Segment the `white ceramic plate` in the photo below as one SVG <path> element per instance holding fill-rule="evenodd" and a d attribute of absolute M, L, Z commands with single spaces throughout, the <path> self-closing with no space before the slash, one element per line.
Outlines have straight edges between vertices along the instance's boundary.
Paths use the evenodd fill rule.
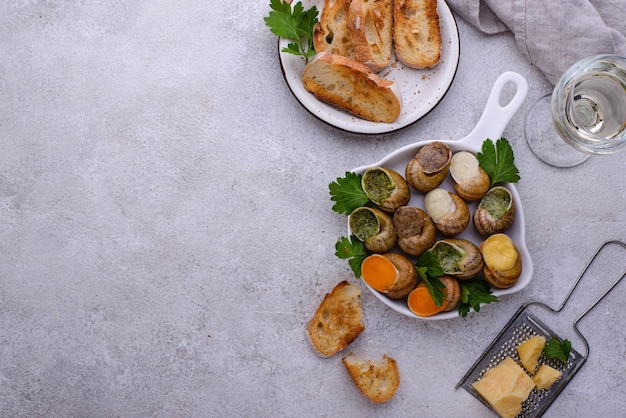
<path fill-rule="evenodd" d="M 285 80 L 299 102 L 316 117 L 331 125 L 350 132 L 368 134 L 377 134 L 391 132 L 407 126 L 417 121 L 424 116 L 440 102 L 448 90 L 456 74 L 460 52 L 458 30 L 455 19 L 445 1 L 439 0 L 438 5 L 442 43 L 441 60 L 434 68 L 418 70 L 409 68 L 392 58 L 392 65 L 379 73 L 382 77 L 396 82 L 402 95 L 402 111 L 398 119 L 392 123 L 377 123 L 364 120 L 320 101 L 304 89 L 301 77 L 305 65 L 304 58 L 280 51 L 291 41 L 280 38 L 278 44 L 279 55 Z M 305 10 L 315 5 L 319 11 L 319 19 L 324 0 L 301 0 Z"/>
<path fill-rule="evenodd" d="M 455 141 L 441 141 L 448 144 L 453 152 L 464 150 L 476 153 L 481 151 L 484 140 L 489 138 L 494 142 L 501 137 L 508 122 L 524 101 L 528 88 L 526 80 L 519 74 L 511 72 L 506 72 L 497 79 L 488 98 L 485 109 L 475 128 L 463 139 Z M 533 264 L 526 245 L 525 236 L 525 220 L 521 200 L 514 184 L 505 185 L 512 193 L 516 206 L 515 222 L 505 233 L 513 240 L 522 258 L 522 275 L 513 287 L 506 289 L 494 289 L 493 293 L 498 296 L 514 293 L 523 289 L 531 280 L 533 273 Z M 393 152 L 375 163 L 357 168 L 351 171 L 362 174 L 367 168 L 382 166 L 404 174 L 406 165 L 415 155 L 418 149 L 425 144 L 434 141 L 426 141 L 408 145 Z M 428 320 L 438 320 L 459 317 L 457 310 L 438 314 L 431 317 L 418 317 L 407 308 L 406 299 L 394 300 L 368 286 L 374 295 L 385 304 L 396 311 L 408 316 Z M 470 223 L 467 229 L 456 237 L 467 239 L 477 245 L 484 240 Z M 504 86 L 509 83 L 513 84 L 516 89 L 515 94 L 506 106 L 500 106 L 500 99 Z M 423 202 L 425 194 L 412 190 L 411 200 L 407 205 L 424 208 Z M 454 193 L 453 182 L 449 175 L 441 186 Z M 477 202 L 469 202 L 468 207 L 473 215 Z M 446 238 L 439 235 L 437 239 Z"/>

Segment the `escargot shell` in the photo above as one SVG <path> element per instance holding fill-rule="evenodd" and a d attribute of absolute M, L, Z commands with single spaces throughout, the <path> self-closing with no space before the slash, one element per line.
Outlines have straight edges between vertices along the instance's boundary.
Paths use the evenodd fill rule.
<path fill-rule="evenodd" d="M 470 223 L 470 213 L 467 205 L 458 195 L 441 188 L 437 188 L 427 193 L 424 199 L 424 205 L 426 212 L 431 218 L 435 224 L 435 228 L 445 235 L 450 236 L 456 235 L 464 231 Z"/>
<path fill-rule="evenodd" d="M 404 256 L 398 253 L 386 253 L 381 255 L 383 256 L 393 263 L 398 271 L 396 279 L 390 288 L 385 293 L 385 295 L 392 299 L 401 299 L 407 296 L 417 285 L 417 272 L 412 262 Z"/>
<path fill-rule="evenodd" d="M 405 175 L 407 183 L 418 191 L 427 192 L 436 188 L 443 182 L 449 170 L 452 152 L 448 145 L 439 141 L 435 141 L 421 147 L 414 158 L 409 161 L 405 169 Z"/>
<path fill-rule="evenodd" d="M 450 167 L 450 174 L 455 183 L 454 188 L 457 194 L 465 200 L 470 201 L 478 200 L 484 196 L 489 189 L 491 182 L 489 175 L 480 167 L 478 160 L 474 154 L 466 151 L 459 151 L 452 156 Z"/>
<path fill-rule="evenodd" d="M 482 255 L 478 246 L 467 240 L 459 238 L 449 238 L 437 241 L 429 251 L 433 253 L 438 260 L 445 274 L 451 275 L 457 279 L 468 279 L 476 276 L 483 268 L 484 264 Z"/>
<path fill-rule="evenodd" d="M 519 256 L 513 268 L 509 270 L 503 271 L 493 269 L 485 265 L 483 268 L 483 275 L 485 279 L 493 286 L 497 288 L 508 288 L 514 285 L 517 281 L 521 275 L 522 269 L 522 264 Z"/>
<path fill-rule="evenodd" d="M 503 234 L 495 234 L 481 243 L 479 247 L 480 251 L 484 254 L 484 265 L 482 271 L 485 280 L 493 286 L 497 288 L 508 288 L 514 285 L 522 274 L 522 264 L 521 257 L 518 250 L 509 237 Z M 499 239 L 504 244 L 496 244 L 507 248 L 499 249 L 493 252 L 499 257 L 501 257 L 505 253 L 513 254 L 514 261 L 508 259 L 507 267 L 503 267 L 497 263 L 492 261 L 485 251 L 486 246 L 490 245 L 491 238 Z"/>
<path fill-rule="evenodd" d="M 386 212 L 393 212 L 399 207 L 407 204 L 410 199 L 410 192 L 409 187 L 405 179 L 398 173 L 391 169 L 380 167 L 373 167 L 366 170 L 363 174 L 361 181 L 363 190 L 369 199 L 377 205 L 382 210 Z"/>
<path fill-rule="evenodd" d="M 349 226 L 351 231 L 359 240 L 363 242 L 365 247 L 372 252 L 379 253 L 390 251 L 396 243 L 397 238 L 392 219 L 388 214 L 376 208 L 362 207 L 353 211 L 349 218 Z"/>
<path fill-rule="evenodd" d="M 420 208 L 409 206 L 402 206 L 395 211 L 393 218 L 393 222 L 398 236 L 397 241 L 400 248 L 406 253 L 413 256 L 420 256 L 436 242 L 436 229 L 430 217 Z"/>
<path fill-rule="evenodd" d="M 500 186 L 495 186 L 488 191 L 486 195 L 482 198 L 473 214 L 473 222 L 476 229 L 482 236 L 488 236 L 506 231 L 514 222 L 515 214 L 515 206 L 512 194 L 506 187 Z"/>
<path fill-rule="evenodd" d="M 454 277 L 447 275 L 439 276 L 439 280 L 444 284 L 445 288 L 443 292 L 445 297 L 444 301 L 445 307 L 444 312 L 448 312 L 454 310 L 459 304 L 461 299 L 461 295 L 460 286 L 458 282 Z"/>

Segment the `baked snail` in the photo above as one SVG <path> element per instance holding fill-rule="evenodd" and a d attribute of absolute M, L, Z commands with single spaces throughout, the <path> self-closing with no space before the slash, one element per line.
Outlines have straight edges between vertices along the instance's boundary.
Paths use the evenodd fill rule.
<path fill-rule="evenodd" d="M 492 235 L 482 242 L 479 247 L 484 259 L 484 265 L 482 271 L 485 280 L 493 286 L 497 288 L 508 288 L 514 285 L 520 277 L 522 270 L 522 262 L 519 252 L 510 238 L 506 235 L 501 233 Z"/>
<path fill-rule="evenodd" d="M 425 194 L 424 205 L 426 213 L 430 216 L 434 223 L 436 229 L 446 236 L 454 236 L 464 231 L 470 223 L 470 213 L 466 203 L 456 194 L 441 188 L 437 188 Z"/>
<path fill-rule="evenodd" d="M 444 275 L 439 277 L 439 280 L 444 284 L 445 288 L 443 292 L 445 299 L 443 303 L 445 307 L 444 312 L 448 312 L 453 310 L 457 308 L 461 300 L 461 293 L 460 286 L 457 279 L 449 275 Z"/>
<path fill-rule="evenodd" d="M 363 174 L 361 181 L 361 186 L 367 197 L 381 209 L 386 212 L 393 212 L 399 207 L 407 204 L 410 199 L 410 192 L 409 187 L 405 179 L 398 173 L 390 169 L 379 167 L 374 167 L 366 170 Z"/>
<path fill-rule="evenodd" d="M 376 290 L 384 294 L 391 299 L 401 299 L 405 297 L 416 287 L 418 282 L 416 269 L 412 262 L 406 257 L 398 253 L 391 252 L 382 254 L 373 254 L 367 257 L 363 262 L 361 266 L 362 277 L 366 283 Z"/>
<path fill-rule="evenodd" d="M 376 208 L 362 207 L 353 211 L 349 218 L 349 226 L 352 233 L 358 239 L 364 243 L 365 248 L 374 253 L 380 253 L 390 251 L 396 243 L 397 238 L 395 229 L 391 217 L 386 213 Z"/>
<path fill-rule="evenodd" d="M 406 253 L 413 256 L 420 256 L 434 244 L 436 240 L 436 230 L 433 222 L 429 216 L 420 208 L 409 206 L 402 206 L 396 210 L 393 217 L 393 221 L 398 238 L 397 239 L 398 246 Z"/>
<path fill-rule="evenodd" d="M 445 274 L 450 275 L 459 280 L 472 278 L 479 274 L 484 267 L 483 257 L 478 246 L 467 240 L 459 238 L 447 238 L 436 242 L 428 251 L 434 254 Z"/>
<path fill-rule="evenodd" d="M 427 192 L 436 188 L 443 182 L 449 170 L 452 152 L 448 145 L 442 142 L 436 141 L 425 145 L 420 148 L 414 158 L 409 161 L 405 170 L 405 175 L 407 183 L 412 187 L 421 192 Z"/>
<path fill-rule="evenodd" d="M 478 160 L 474 154 L 466 151 L 459 151 L 452 156 L 450 167 L 450 173 L 454 183 L 454 188 L 457 194 L 466 201 L 474 201 L 483 197 L 489 189 L 491 184 L 491 180 L 489 176 L 480 166 Z"/>
<path fill-rule="evenodd" d="M 473 222 L 476 229 L 482 236 L 488 236 L 506 231 L 514 222 L 515 214 L 515 206 L 512 194 L 506 187 L 500 186 L 495 186 L 489 190 L 479 203 L 473 215 Z"/>

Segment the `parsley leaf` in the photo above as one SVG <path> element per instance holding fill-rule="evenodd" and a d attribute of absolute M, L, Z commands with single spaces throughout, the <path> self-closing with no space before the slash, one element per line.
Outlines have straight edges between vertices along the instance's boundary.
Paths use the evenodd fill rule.
<path fill-rule="evenodd" d="M 340 237 L 335 246 L 336 251 L 335 254 L 339 259 L 348 259 L 349 264 L 356 278 L 361 278 L 361 265 L 363 261 L 368 255 L 368 253 L 363 243 L 352 235 L 350 238 Z"/>
<path fill-rule="evenodd" d="M 497 297 L 492 294 L 489 284 L 481 278 L 474 278 L 467 280 L 459 280 L 459 282 L 461 293 L 461 300 L 458 309 L 459 315 L 465 318 L 472 308 L 479 313 L 481 304 L 487 304 L 498 301 Z"/>
<path fill-rule="evenodd" d="M 362 189 L 361 182 L 362 175 L 351 172 L 346 172 L 345 177 L 336 179 L 336 181 L 329 184 L 329 189 L 332 201 L 336 202 L 332 209 L 337 213 L 349 215 L 356 209 L 365 205 L 370 202 L 370 200 Z"/>
<path fill-rule="evenodd" d="M 282 49 L 282 52 L 290 53 L 296 55 L 304 57 L 306 61 L 315 54 L 313 42 L 313 29 L 318 20 L 318 11 L 315 5 L 308 10 L 304 10 L 302 3 L 298 1 L 293 7 L 293 12 L 290 4 L 281 0 L 270 0 L 270 7 L 272 10 L 264 20 L 272 33 L 280 37 L 291 40 L 296 41 L 295 43 L 289 43 L 287 47 Z"/>
<path fill-rule="evenodd" d="M 429 251 L 426 251 L 416 260 L 415 267 L 425 275 L 433 277 L 443 276 L 444 272 L 440 264 L 438 259 L 435 254 Z"/>
<path fill-rule="evenodd" d="M 443 283 L 438 277 L 434 276 L 430 276 L 426 275 L 422 279 L 432 298 L 436 305 L 440 307 L 443 303 L 444 296 L 443 289 L 445 289 L 445 285 Z"/>
<path fill-rule="evenodd" d="M 571 350 L 571 341 L 566 339 L 561 342 L 558 338 L 552 337 L 546 344 L 543 351 L 547 357 L 551 359 L 555 358 L 559 360 L 565 364 L 567 364 Z"/>
<path fill-rule="evenodd" d="M 415 267 L 418 275 L 424 283 L 437 306 L 441 306 L 443 302 L 444 296 L 443 290 L 445 286 L 438 277 L 444 274 L 443 270 L 441 267 L 437 258 L 433 253 L 426 251 L 416 260 Z"/>
<path fill-rule="evenodd" d="M 489 176 L 491 180 L 491 186 L 501 182 L 515 183 L 520 179 L 519 172 L 514 163 L 514 154 L 511 146 L 506 138 L 502 137 L 496 141 L 495 148 L 491 139 L 487 138 L 482 145 L 482 152 L 477 153 L 477 157 L 480 166 Z"/>

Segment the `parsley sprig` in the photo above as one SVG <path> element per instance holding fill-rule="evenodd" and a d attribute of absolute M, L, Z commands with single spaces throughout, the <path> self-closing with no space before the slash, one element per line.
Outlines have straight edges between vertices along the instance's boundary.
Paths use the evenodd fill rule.
<path fill-rule="evenodd" d="M 340 237 L 335 246 L 336 251 L 335 254 L 339 259 L 348 259 L 349 264 L 356 278 L 361 278 L 361 265 L 364 259 L 368 256 L 368 252 L 363 243 L 354 236 L 350 236 L 349 238 L 344 237 Z"/>
<path fill-rule="evenodd" d="M 488 138 L 482 143 L 482 152 L 477 153 L 477 158 L 481 167 L 489 176 L 491 180 L 491 186 L 501 182 L 515 183 L 520 179 L 519 172 L 514 162 L 514 154 L 511 146 L 506 138 L 502 137 L 496 141 L 495 147 L 492 140 Z"/>
<path fill-rule="evenodd" d="M 479 276 L 475 278 L 466 280 L 458 280 L 461 293 L 461 300 L 457 309 L 461 317 L 466 317 L 472 308 L 476 313 L 480 311 L 481 304 L 486 304 L 498 302 L 498 298 L 492 293 L 491 288 L 487 282 Z M 430 251 L 427 251 L 418 258 L 415 264 L 416 269 L 419 276 L 425 284 L 434 301 L 437 306 L 442 306 L 444 295 L 443 291 L 445 286 L 439 278 L 444 272 L 435 254 Z"/>
<path fill-rule="evenodd" d="M 436 256 L 431 251 L 426 251 L 415 261 L 415 267 L 418 275 L 425 285 L 434 301 L 437 306 L 442 306 L 444 295 L 443 290 L 445 286 L 439 277 L 443 275 L 444 273 Z"/>
<path fill-rule="evenodd" d="M 565 339 L 561 341 L 557 337 L 552 337 L 546 344 L 543 351 L 546 356 L 551 359 L 556 358 L 566 365 L 569 358 L 571 350 L 571 341 Z"/>
<path fill-rule="evenodd" d="M 318 11 L 315 5 L 305 11 L 301 2 L 294 3 L 293 10 L 290 4 L 281 0 L 270 0 L 270 7 L 272 10 L 264 20 L 272 33 L 278 36 L 295 42 L 289 43 L 287 47 L 282 49 L 282 52 L 290 53 L 295 55 L 304 57 L 306 62 L 315 54 L 313 42 L 313 30 L 315 25 L 318 21 Z"/>
<path fill-rule="evenodd" d="M 352 172 L 346 172 L 344 177 L 335 179 L 337 180 L 329 184 L 329 189 L 332 201 L 336 202 L 332 209 L 336 212 L 342 214 L 349 215 L 357 208 L 367 205 L 370 201 L 370 200 L 362 189 L 361 183 L 362 175 Z"/>
<path fill-rule="evenodd" d="M 506 138 L 502 137 L 495 142 L 488 138 L 482 143 L 482 151 L 477 154 L 480 166 L 490 177 L 492 186 L 504 182 L 515 183 L 520 179 L 519 172 L 514 162 L 513 149 Z M 344 177 L 339 178 L 329 184 L 329 189 L 331 201 L 335 202 L 332 208 L 336 213 L 349 215 L 357 208 L 373 204 L 363 190 L 361 185 L 362 175 L 352 172 L 346 172 Z M 498 298 L 492 292 L 490 285 L 481 277 L 477 277 L 467 280 L 459 280 L 461 295 L 458 311 L 461 317 L 466 317 L 472 309 L 479 313 L 481 305 L 499 302 Z M 427 251 L 415 261 L 415 267 L 418 275 L 425 285 L 438 307 L 443 303 L 445 286 L 439 278 L 444 272 L 435 254 Z M 363 243 L 354 236 L 347 237 L 340 237 L 335 246 L 335 255 L 342 259 L 347 259 L 356 278 L 361 278 L 361 265 L 363 261 L 369 254 Z M 552 356 L 561 359 L 566 362 L 572 345 L 565 339 L 562 344 L 556 339 L 552 344 L 548 343 L 544 351 L 548 357 Z M 281 0 L 270 0 L 273 7 L 284 7 L 277 4 Z M 295 5 L 294 11 L 303 12 Z"/>
<path fill-rule="evenodd" d="M 493 295 L 489 285 L 483 278 L 478 277 L 467 280 L 459 280 L 459 284 L 461 292 L 461 300 L 458 309 L 459 315 L 462 317 L 466 317 L 470 310 L 473 309 L 479 313 L 481 304 L 487 304 L 495 302 L 499 302 L 497 296 Z"/>
<path fill-rule="evenodd" d="M 472 308 L 478 313 L 482 304 L 498 302 L 498 298 L 493 294 L 488 283 L 480 277 L 458 281 L 461 292 L 461 300 L 458 307 L 460 317 L 466 317 Z M 436 305 L 440 307 L 443 302 L 445 285 L 439 278 L 444 272 L 436 256 L 431 251 L 426 251 L 414 263 L 418 276 L 425 284 Z M 347 259 L 350 267 L 356 278 L 361 278 L 361 266 L 364 260 L 369 254 L 363 243 L 352 235 L 348 237 L 340 237 L 335 245 L 335 255 L 341 259 Z M 569 356 L 569 351 L 564 355 Z"/>

